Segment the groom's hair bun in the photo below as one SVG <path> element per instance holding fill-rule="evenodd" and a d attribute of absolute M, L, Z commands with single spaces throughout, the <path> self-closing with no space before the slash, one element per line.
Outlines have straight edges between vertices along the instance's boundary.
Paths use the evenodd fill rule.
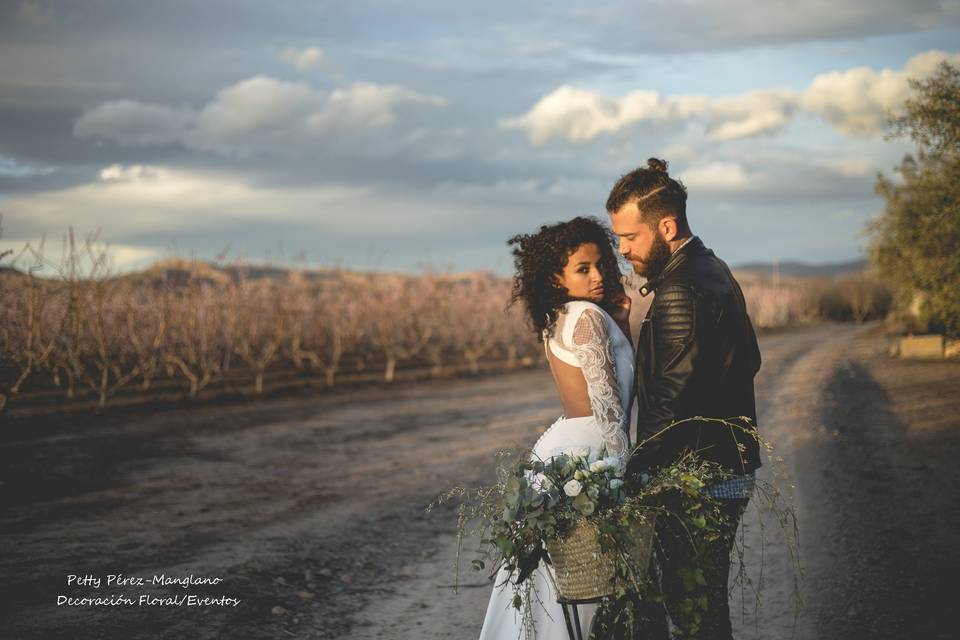
<path fill-rule="evenodd" d="M 606 204 L 607 213 L 613 214 L 629 203 L 635 202 L 640 212 L 641 220 L 654 227 L 663 217 L 674 217 L 681 232 L 690 233 L 686 215 L 687 189 L 680 180 L 670 177 L 667 161 L 657 158 L 648 158 L 646 167 L 640 167 L 622 176 L 612 188 Z"/>
<path fill-rule="evenodd" d="M 666 173 L 667 171 L 668 165 L 667 161 L 656 158 L 650 158 L 647 160 L 648 168 L 654 171 Z"/>

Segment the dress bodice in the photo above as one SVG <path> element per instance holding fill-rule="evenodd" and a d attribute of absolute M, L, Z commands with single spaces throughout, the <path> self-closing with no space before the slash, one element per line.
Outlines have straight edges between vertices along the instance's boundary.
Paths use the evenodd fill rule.
<path fill-rule="evenodd" d="M 561 310 L 555 323 L 544 330 L 544 345 L 561 361 L 581 369 L 587 384 L 592 413 L 604 437 L 609 454 L 623 454 L 629 449 L 629 418 L 633 400 L 634 360 L 631 343 L 610 315 L 595 303 L 581 300 L 568 301 Z"/>

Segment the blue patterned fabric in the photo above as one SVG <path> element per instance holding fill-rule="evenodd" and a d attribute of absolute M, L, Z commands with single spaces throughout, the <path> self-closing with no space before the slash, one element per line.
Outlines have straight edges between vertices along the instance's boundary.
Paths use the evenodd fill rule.
<path fill-rule="evenodd" d="M 735 477 L 728 480 L 705 487 L 704 492 L 708 495 L 716 499 L 742 499 L 751 497 L 755 488 L 755 474 Z"/>

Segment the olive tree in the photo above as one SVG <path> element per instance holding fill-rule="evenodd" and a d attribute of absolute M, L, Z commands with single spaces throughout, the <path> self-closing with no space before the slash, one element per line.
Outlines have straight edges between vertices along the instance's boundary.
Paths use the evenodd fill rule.
<path fill-rule="evenodd" d="M 885 210 L 869 227 L 871 237 L 870 256 L 881 273 L 894 287 L 902 307 L 913 306 L 927 327 L 954 337 L 960 336 L 960 69 L 944 61 L 930 78 L 909 81 L 915 95 L 906 101 L 903 115 L 893 118 L 891 138 L 907 136 L 917 145 L 916 153 L 906 155 L 897 169 L 899 181 L 878 175 L 876 190 L 886 201 Z"/>

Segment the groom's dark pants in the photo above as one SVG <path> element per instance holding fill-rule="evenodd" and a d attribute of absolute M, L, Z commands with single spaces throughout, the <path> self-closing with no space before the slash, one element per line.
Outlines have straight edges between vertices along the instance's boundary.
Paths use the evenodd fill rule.
<path fill-rule="evenodd" d="M 709 544 L 705 550 L 706 556 L 702 564 L 705 578 L 708 604 L 708 611 L 704 612 L 699 631 L 692 638 L 704 640 L 732 640 L 728 594 L 730 557 L 739 523 L 747 504 L 748 499 L 725 499 L 719 501 L 721 511 L 730 525 L 725 527 L 719 540 Z M 667 612 L 679 612 L 681 603 L 687 594 L 679 569 L 692 555 L 689 541 L 676 522 L 662 517 L 657 522 L 659 544 L 655 548 L 656 560 L 660 569 L 660 580 L 667 609 L 650 602 L 643 616 L 648 622 L 634 637 L 645 640 L 669 640 L 666 619 Z"/>

